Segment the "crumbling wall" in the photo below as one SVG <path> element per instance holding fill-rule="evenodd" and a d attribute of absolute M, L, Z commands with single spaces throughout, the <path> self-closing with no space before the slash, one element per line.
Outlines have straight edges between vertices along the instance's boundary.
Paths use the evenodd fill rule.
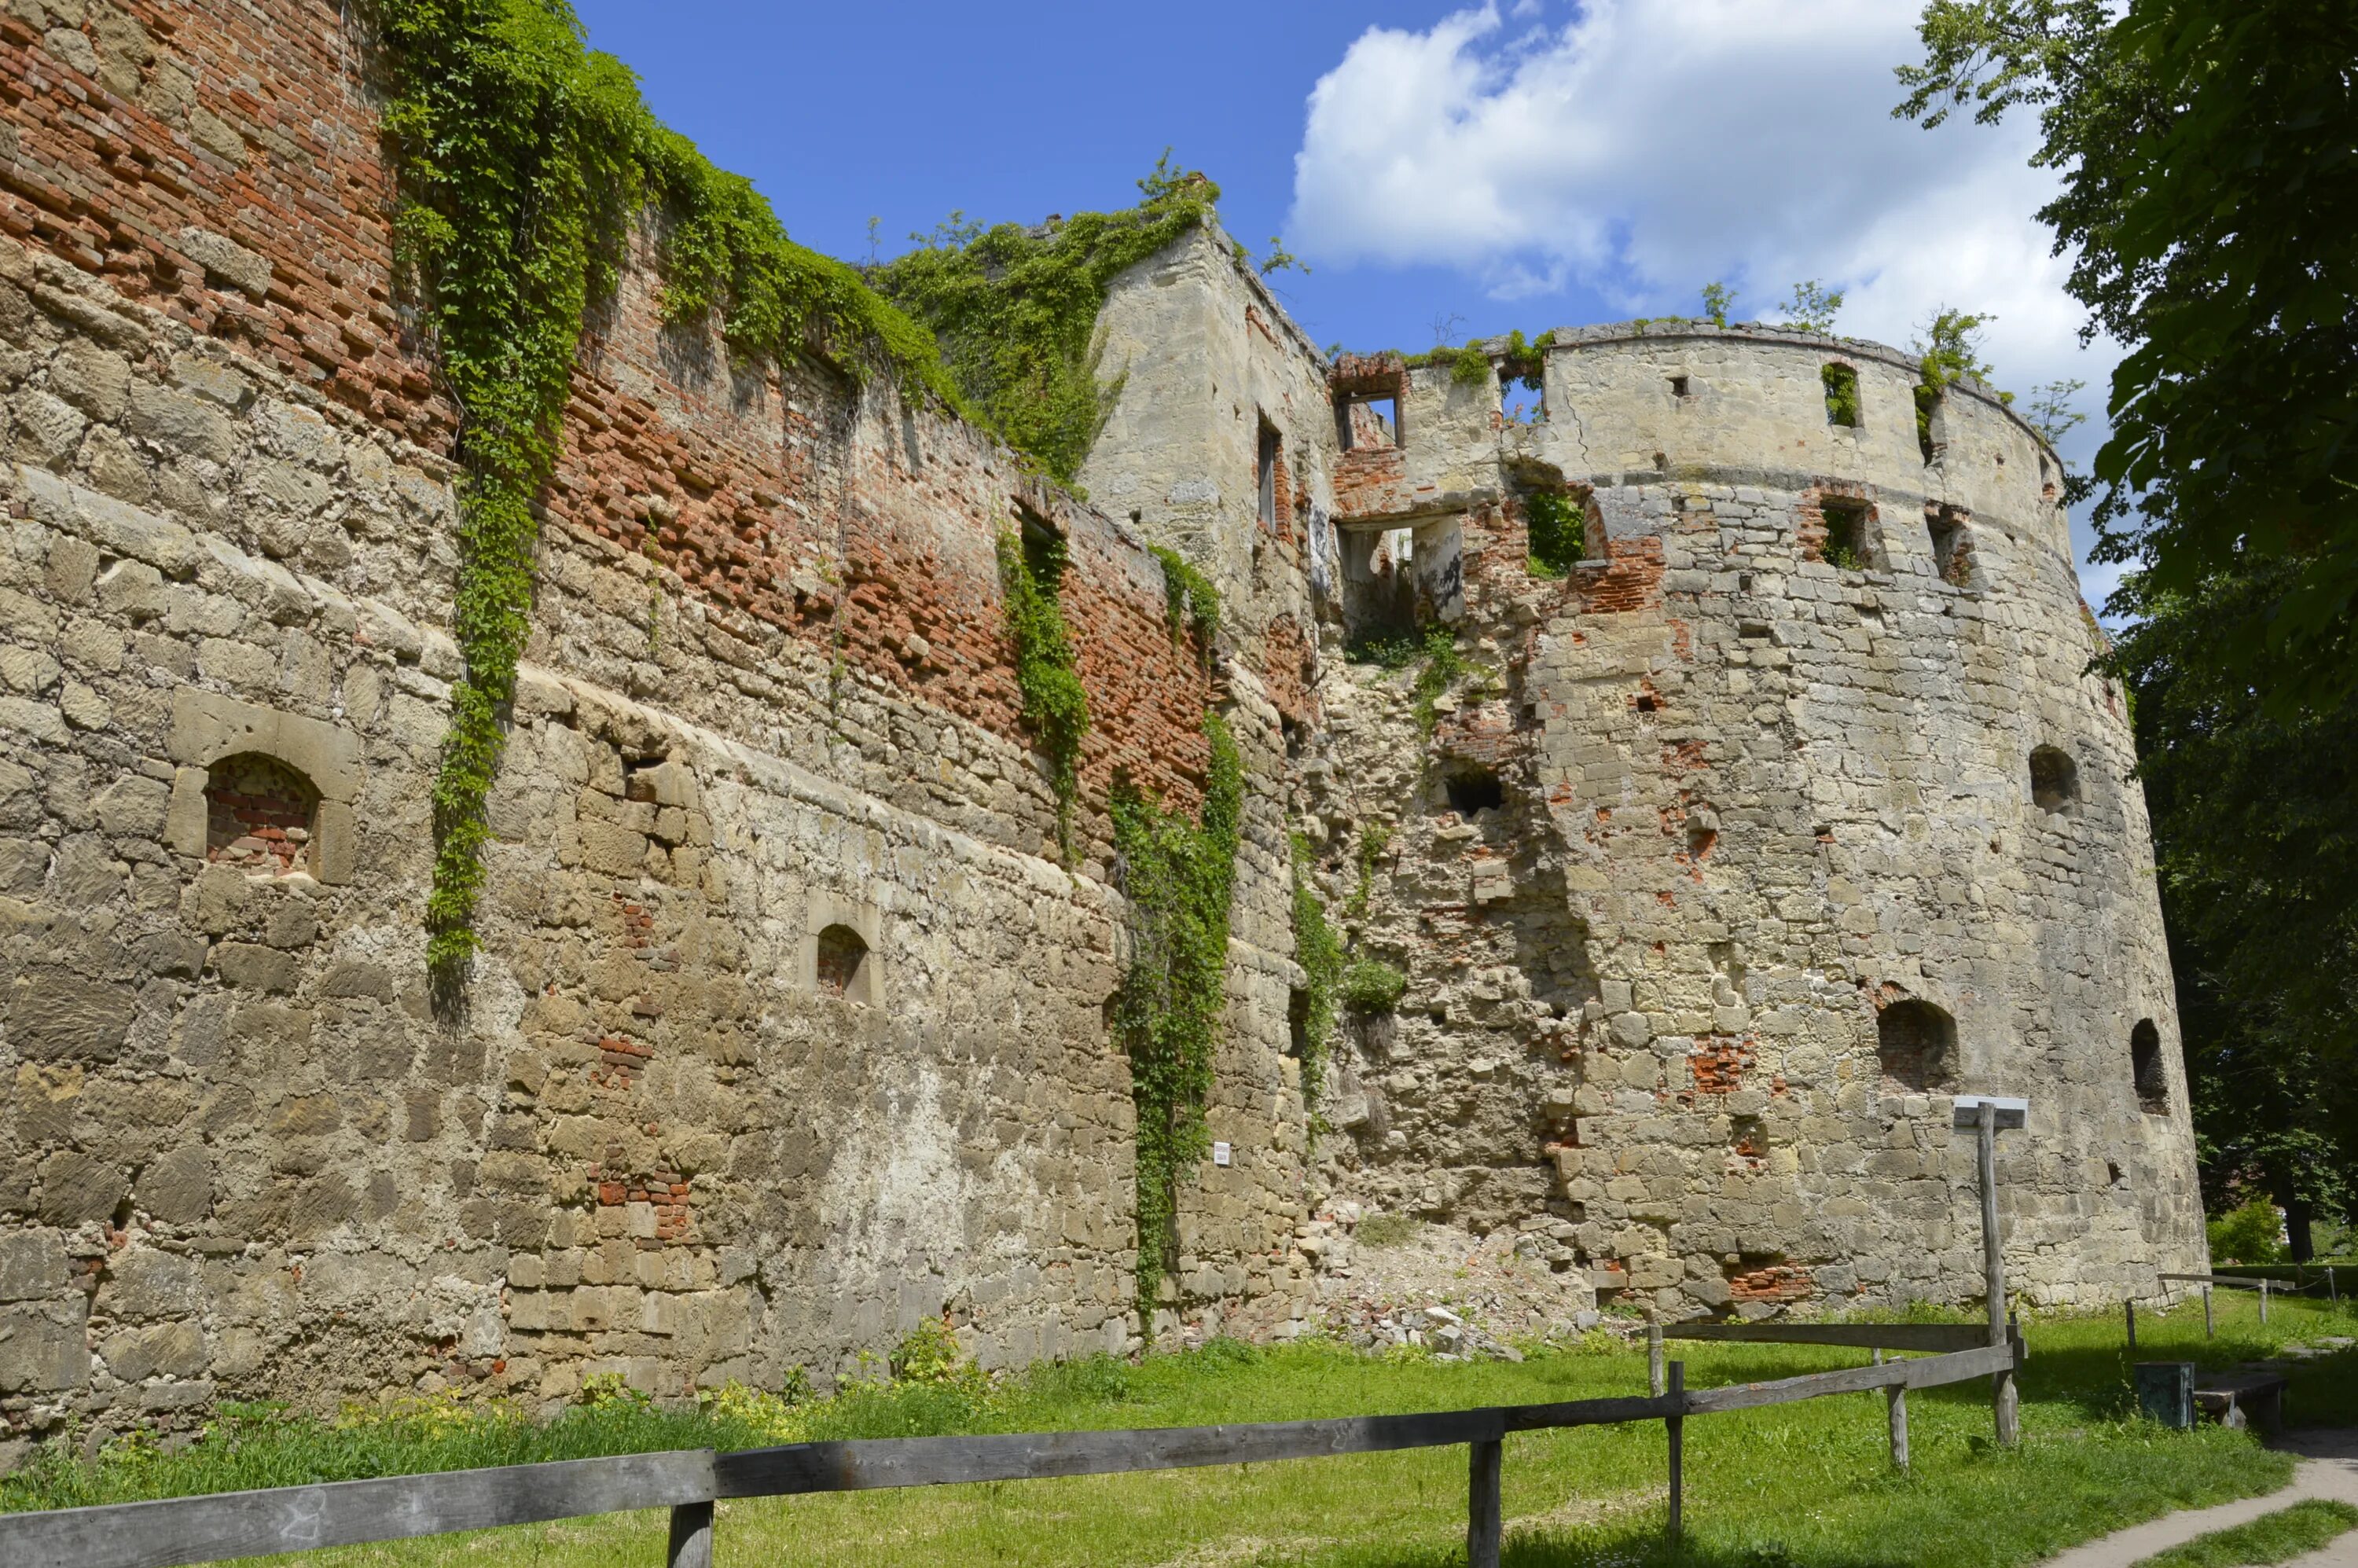
<path fill-rule="evenodd" d="M 1162 571 L 1133 533 L 1043 485 L 974 429 L 816 363 L 732 364 L 714 338 L 663 327 L 643 251 L 585 348 L 544 525 L 534 632 L 497 791 L 481 958 L 460 1009 L 436 1005 L 422 960 L 432 779 L 459 656 L 447 633 L 455 563 L 447 417 L 392 306 L 367 46 L 331 8 L 285 0 L 229 14 L 144 8 L 0 22 L 0 89 L 43 112 L 10 124 L 1 210 L 0 317 L 7 550 L 0 564 L 0 829 L 8 997 L 0 1052 L 0 1313 L 12 1345 L 0 1400 L 11 1433 L 44 1432 L 64 1415 L 182 1421 L 218 1396 L 333 1399 L 465 1382 L 554 1400 L 601 1369 L 669 1394 L 730 1377 L 772 1384 L 795 1363 L 825 1375 L 939 1312 L 987 1363 L 1137 1342 L 1128 1072 L 1103 1011 L 1125 963 L 1122 904 L 1106 884 L 1104 793 L 1118 769 L 1181 805 L 1200 793 L 1205 706 L 1225 706 L 1256 768 L 1283 751 L 1256 672 L 1205 661 L 1168 625 Z M 1301 1108 L 1283 1054 L 1285 965 L 1240 928 L 1214 1128 L 1237 1158 L 1180 1194 L 1194 1308 L 1249 1299 L 1271 1323 L 1300 1310 Z M 1054 802 L 1009 664 L 993 538 L 1027 519 L 1068 540 L 1065 598 L 1098 721 L 1083 755 L 1082 854 L 1053 865 Z M 1240 903 L 1283 908 L 1282 836 L 1259 832 L 1239 869 Z M 214 835 L 215 795 L 280 775 L 308 786 Z M 151 103 L 168 65 L 189 92 Z"/>
<path fill-rule="evenodd" d="M 1479 665 L 1423 741 L 1404 699 L 1411 676 L 1335 669 L 1324 697 L 1352 787 L 1327 795 L 1338 883 L 1367 822 L 1390 821 L 1360 938 L 1405 965 L 1412 980 L 1396 1021 L 1359 1036 L 1342 1179 L 1372 1201 L 1488 1227 L 1516 1224 L 1555 1265 L 1674 1312 L 1974 1296 L 1980 1248 L 1967 1142 L 1948 1130 L 1948 1095 L 1963 1090 L 2028 1095 L 2032 1126 L 2001 1149 L 2011 1276 L 2033 1301 L 2082 1303 L 2148 1290 L 2154 1271 L 2197 1266 L 2204 1249 L 2181 1072 L 2158 1112 L 2138 1103 L 2127 1042 L 2141 1020 L 2172 1035 L 2170 985 L 2128 731 L 2117 690 L 2093 676 L 2050 453 L 1985 391 L 1952 389 L 1928 463 L 1917 438 L 1909 362 L 1887 349 L 1789 334 L 1595 329 L 1563 335 L 1548 362 L 1545 419 L 1498 429 L 1500 493 L 1536 464 L 1594 501 L 1586 563 L 1560 583 L 1528 577 L 1517 512 L 1469 491 L 1464 522 L 1468 648 Z M 1882 1013 L 1914 1002 L 1947 1015 L 1956 1041 L 1929 1078 L 1877 1054 Z M 1859 370 L 1863 416 L 1855 428 L 1829 423 L 1819 367 L 1832 360 Z M 2045 746 L 2073 757 L 2081 794 L 2058 806 L 2034 798 L 2031 752 Z M 1504 799 L 1469 816 L 1450 800 L 1452 769 L 1495 766 Z M 1863 570 L 1828 564 L 1828 520 L 1843 507 L 1864 534 Z M 1419 458 L 1412 419 L 1402 473 L 1463 470 L 1463 453 Z M 1545 976 L 1506 960 L 1518 941 L 1563 957 Z M 1346 512 L 1345 529 L 1390 520 Z"/>

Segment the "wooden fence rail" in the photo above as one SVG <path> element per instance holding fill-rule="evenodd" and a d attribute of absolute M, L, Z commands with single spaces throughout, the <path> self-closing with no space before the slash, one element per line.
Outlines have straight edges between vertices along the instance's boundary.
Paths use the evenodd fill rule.
<path fill-rule="evenodd" d="M 737 1452 L 680 1451 L 394 1477 L 0 1516 L 0 1563 L 11 1568 L 157 1568 L 655 1508 L 670 1508 L 669 1568 L 710 1568 L 716 1499 L 1170 1469 L 1465 1444 L 1469 1449 L 1468 1547 L 1470 1568 L 1498 1568 L 1503 1438 L 1513 1432 L 1661 1420 L 1670 1436 L 1670 1530 L 1682 1528 L 1684 1419 L 1842 1393 L 1925 1388 L 2012 1373 L 2023 1357 L 2019 1339 L 1918 1358 L 1715 1389 L 1686 1390 L 1683 1362 L 1671 1362 L 1660 1394 L 1423 1413 L 1201 1427 L 809 1443 Z M 1858 1325 L 1877 1332 L 1878 1357 L 1896 1330 L 1910 1350 L 1937 1341 L 1929 1325 Z M 1858 1341 L 1796 1325 L 1776 1332 L 1780 1340 L 1848 1345 Z M 1895 1429 L 1895 1456 L 1904 1463 L 1904 1435 Z M 1758 1339 L 1764 1333 L 1726 1333 L 1709 1337 Z"/>

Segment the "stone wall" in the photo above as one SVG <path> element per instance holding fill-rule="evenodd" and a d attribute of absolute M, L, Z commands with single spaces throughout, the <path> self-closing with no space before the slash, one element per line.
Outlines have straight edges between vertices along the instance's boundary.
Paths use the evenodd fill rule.
<path fill-rule="evenodd" d="M 2029 1132 L 2000 1141 L 2011 1279 L 2034 1303 L 2087 1303 L 2150 1291 L 2154 1271 L 2200 1267 L 2205 1249 L 2145 810 L 2119 691 L 2083 668 L 2096 648 L 2074 583 L 2052 452 L 1982 387 L 1951 388 L 1924 453 L 1914 421 L 1914 365 L 1888 349 L 1782 332 L 1654 328 L 1560 332 L 1538 421 L 1476 420 L 1498 393 L 1416 370 L 1401 401 L 1407 438 L 1383 488 L 1345 492 L 1345 535 L 1449 510 L 1464 561 L 1464 642 L 1482 666 L 1420 741 L 1399 677 L 1338 673 L 1323 694 L 1338 745 L 1330 886 L 1353 882 L 1352 849 L 1371 822 L 1390 827 L 1360 938 L 1412 976 L 1399 1017 L 1365 1025 L 1345 1081 L 1346 1186 L 1376 1203 L 1529 1234 L 1529 1249 L 1668 1311 L 1976 1297 L 1981 1271 L 1969 1142 L 1948 1130 L 1952 1092 L 2028 1095 Z M 1561 488 L 1590 512 L 1589 559 L 1559 583 L 1528 571 L 1520 496 Z M 2156 1025 L 2171 1065 L 2166 1108 L 2139 1104 L 2129 1039 L 2141 1020 Z M 1878 1055 L 1880 1033 L 1944 1014 L 1955 1036 L 1930 1065 Z M 1864 415 L 1855 429 L 1830 423 L 1819 370 L 1832 361 L 1858 371 Z M 2076 765 L 2071 799 L 2034 799 L 2033 752 L 2050 747 Z M 1826 562 L 1828 527 L 1863 526 L 1861 570 Z M 1467 805 L 1466 780 L 1496 777 L 1498 806 Z"/>
<path fill-rule="evenodd" d="M 554 1400 L 602 1369 L 668 1395 L 731 1378 L 773 1386 L 795 1364 L 824 1377 L 939 1313 L 987 1364 L 1138 1343 L 1128 1071 L 1104 1014 L 1125 960 L 1122 904 L 1106 882 L 1104 793 L 1118 769 L 1184 806 L 1199 795 L 1206 706 L 1227 708 L 1253 772 L 1238 941 L 1214 1129 L 1236 1158 L 1183 1190 L 1176 1311 L 1290 1322 L 1303 1301 L 1302 1112 L 1285 1048 L 1284 896 L 1280 720 L 1250 664 L 1202 657 L 1168 625 L 1162 571 L 1135 533 L 1039 482 L 978 431 L 814 363 L 732 367 L 718 342 L 663 327 L 644 245 L 585 350 L 546 515 L 534 633 L 498 790 L 481 959 L 460 1014 L 437 1010 L 422 966 L 432 780 L 459 657 L 447 632 L 455 560 L 447 420 L 391 307 L 366 43 L 328 7 L 285 0 L 231 12 L 63 6 L 0 22 L 0 90 L 28 113 L 1 151 L 0 262 L 1 741 L 0 1309 L 0 1417 L 24 1435 L 79 1412 L 104 1426 L 188 1420 L 217 1396 L 332 1400 L 460 1382 Z M 1018 715 L 993 540 L 1026 524 L 1061 534 L 1073 556 L 1064 589 L 1097 719 L 1084 759 L 1083 851 L 1070 871 L 1046 860 L 1055 803 Z"/>

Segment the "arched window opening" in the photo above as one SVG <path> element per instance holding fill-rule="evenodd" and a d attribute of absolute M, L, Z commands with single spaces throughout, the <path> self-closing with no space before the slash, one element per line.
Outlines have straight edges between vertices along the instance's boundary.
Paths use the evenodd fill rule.
<path fill-rule="evenodd" d="M 206 786 L 206 860 L 237 865 L 255 876 L 280 876 L 314 871 L 319 792 L 300 772 L 268 755 L 249 752 L 223 758 L 209 767 Z"/>
<path fill-rule="evenodd" d="M 831 925 L 821 930 L 817 942 L 817 988 L 821 994 L 857 1002 L 869 1002 L 869 947 L 858 933 L 844 925 Z"/>
<path fill-rule="evenodd" d="M 1902 999 L 1883 1007 L 1877 1016 L 1878 1054 L 1886 1081 L 1903 1089 L 1923 1092 L 1946 1092 L 1955 1087 L 1957 1035 L 1953 1018 L 1940 1007 L 1918 999 Z"/>
<path fill-rule="evenodd" d="M 2131 1033 L 2133 1082 L 2141 1108 L 2147 1113 L 2165 1114 L 2169 1111 L 2169 1089 L 2158 1028 L 2150 1018 L 2137 1022 Z"/>
<path fill-rule="evenodd" d="M 1829 362 L 1821 367 L 1827 420 L 1828 424 L 1856 429 L 1861 424 L 1858 373 L 1854 366 L 1839 362 Z"/>
<path fill-rule="evenodd" d="M 2032 751 L 2029 758 L 2033 804 L 2050 813 L 2063 813 L 2074 808 L 2081 797 L 2076 763 L 2068 752 L 2050 745 L 2041 745 Z"/>

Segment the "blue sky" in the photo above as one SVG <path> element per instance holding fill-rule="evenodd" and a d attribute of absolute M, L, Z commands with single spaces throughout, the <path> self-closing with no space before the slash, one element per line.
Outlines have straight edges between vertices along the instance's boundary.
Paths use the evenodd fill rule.
<path fill-rule="evenodd" d="M 2078 347 L 2080 311 L 2060 290 L 2065 266 L 2033 218 L 2054 180 L 2027 167 L 2033 126 L 1952 124 L 1931 133 L 1891 120 L 1893 66 L 1915 56 L 1913 0 L 1519 0 L 1472 5 L 1381 0 L 1349 6 L 1203 0 L 1182 8 L 1106 5 L 784 7 L 742 0 L 575 0 L 593 43 L 636 69 L 656 114 L 762 189 L 797 240 L 849 259 L 868 256 L 871 215 L 888 256 L 956 209 L 990 222 L 1126 204 L 1163 148 L 1221 183 L 1223 222 L 1256 249 L 1278 232 L 1314 270 L 1271 279 L 1314 340 L 1368 349 L 1694 309 L 1701 284 L 1724 277 L 1739 288 L 1736 319 L 1769 318 L 1793 281 L 1816 277 L 1849 295 L 1837 330 L 1900 345 L 1942 304 L 1996 314 L 1985 349 L 2003 384 L 2019 392 L 2064 377 L 2090 383 L 2078 406 L 2096 417 L 2063 444 L 2068 461 L 2092 455 L 2114 351 Z M 2082 584 L 2100 603 L 2111 572 L 2082 567 Z"/>

